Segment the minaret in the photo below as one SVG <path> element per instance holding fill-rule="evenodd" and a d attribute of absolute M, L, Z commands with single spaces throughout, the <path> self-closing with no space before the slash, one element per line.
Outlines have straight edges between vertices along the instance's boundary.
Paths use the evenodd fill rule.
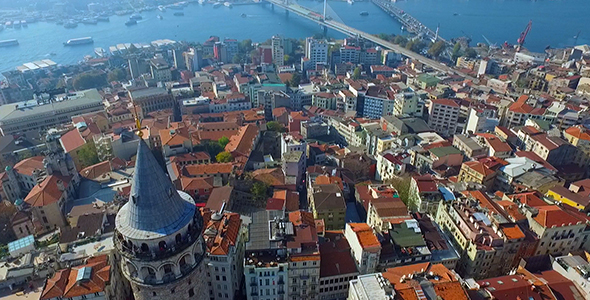
<path fill-rule="evenodd" d="M 124 276 L 130 281 L 135 299 L 139 300 L 156 299 L 208 299 L 208 283 L 205 279 L 207 275 L 202 261 L 205 253 L 205 245 L 201 235 L 203 223 L 200 213 L 196 209 L 194 201 L 188 194 L 176 190 L 170 180 L 161 168 L 145 142 L 140 140 L 137 152 L 135 168 L 129 200 L 119 211 L 115 221 L 116 231 L 114 239 L 116 249 L 121 257 L 120 261 Z"/>

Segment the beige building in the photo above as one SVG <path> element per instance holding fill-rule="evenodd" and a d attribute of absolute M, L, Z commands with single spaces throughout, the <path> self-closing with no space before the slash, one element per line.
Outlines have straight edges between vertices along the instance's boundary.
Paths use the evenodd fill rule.
<path fill-rule="evenodd" d="M 372 228 L 367 223 L 346 223 L 345 236 L 350 245 L 353 258 L 355 261 L 359 274 L 365 274 L 374 273 L 378 265 L 381 252 L 381 244 L 374 233 Z"/>
<path fill-rule="evenodd" d="M 572 159 L 572 162 L 580 166 L 586 166 L 590 164 L 590 131 L 582 126 L 574 126 L 566 129 L 563 133 L 566 140 L 576 147 L 575 154 Z"/>
<path fill-rule="evenodd" d="M 337 184 L 322 184 L 320 185 L 312 185 L 309 191 L 309 206 L 315 219 L 323 219 L 327 230 L 342 230 L 345 226 L 346 202 L 343 196 L 343 192 Z"/>
<path fill-rule="evenodd" d="M 138 106 L 138 113 L 140 114 L 140 118 L 143 119 L 145 115 L 149 113 L 154 111 L 173 108 L 175 99 L 173 95 L 169 93 L 166 89 L 162 88 L 142 88 L 144 89 L 129 90 L 129 95 L 134 105 Z"/>

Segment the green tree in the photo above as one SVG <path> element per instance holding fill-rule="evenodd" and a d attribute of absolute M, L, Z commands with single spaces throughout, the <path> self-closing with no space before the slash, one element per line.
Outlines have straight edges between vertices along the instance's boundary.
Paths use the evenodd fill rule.
<path fill-rule="evenodd" d="M 272 131 L 279 132 L 283 132 L 284 129 L 282 125 L 276 121 L 271 121 L 267 123 L 266 122 L 267 130 Z"/>
<path fill-rule="evenodd" d="M 250 39 L 246 39 L 242 41 L 241 41 L 239 45 L 238 46 L 239 51 L 242 53 L 248 53 L 254 49 L 254 48 L 252 44 L 252 40 Z"/>
<path fill-rule="evenodd" d="M 223 151 L 224 151 L 224 147 L 221 146 L 220 143 L 219 143 L 215 141 L 208 141 L 204 146 L 206 152 L 212 157 L 214 157 L 219 153 Z"/>
<path fill-rule="evenodd" d="M 219 145 L 224 148 L 225 148 L 225 147 L 229 142 L 230 141 L 228 137 L 224 136 L 222 136 L 218 141 Z"/>
<path fill-rule="evenodd" d="M 298 87 L 301 81 L 301 77 L 299 73 L 295 72 L 297 73 L 294 73 L 290 81 L 290 86 L 294 87 Z"/>
<path fill-rule="evenodd" d="M 125 80 L 127 76 L 125 71 L 120 68 L 116 68 L 107 74 L 109 75 L 107 75 L 108 82 L 112 82 L 121 81 Z"/>
<path fill-rule="evenodd" d="M 221 152 L 215 156 L 216 160 L 216 161 L 220 163 L 225 163 L 232 162 L 233 160 L 231 153 L 224 151 L 225 152 Z"/>
<path fill-rule="evenodd" d="M 418 210 L 417 200 L 411 192 L 411 180 L 412 180 L 410 176 L 402 176 L 404 177 L 399 177 L 392 179 L 386 182 L 394 186 L 397 191 L 400 198 L 411 212 L 413 212 Z"/>
<path fill-rule="evenodd" d="M 267 195 L 269 186 L 266 183 L 257 181 L 253 185 L 251 189 L 251 193 L 256 200 L 266 200 Z"/>
<path fill-rule="evenodd" d="M 356 80 L 358 80 L 361 76 L 361 69 L 360 67 L 356 67 L 353 72 L 352 78 Z"/>
<path fill-rule="evenodd" d="M 239 64 L 245 62 L 245 56 L 243 54 L 239 53 L 238 53 L 234 55 L 232 59 L 232 63 L 237 64 Z"/>
<path fill-rule="evenodd" d="M 411 40 L 406 43 L 405 48 L 417 53 L 419 53 L 423 50 L 425 46 L 423 42 L 415 40 Z"/>
<path fill-rule="evenodd" d="M 440 41 L 440 40 L 431 45 L 429 48 L 428 53 L 429 54 L 434 57 L 438 57 L 444 51 L 446 47 L 446 43 L 444 41 Z"/>
<path fill-rule="evenodd" d="M 462 55 L 461 47 L 461 44 L 457 42 L 454 46 L 452 52 L 452 60 L 454 61 L 458 60 L 456 59 Z"/>
<path fill-rule="evenodd" d="M 399 35 L 398 35 L 394 38 L 393 43 L 396 44 L 397 44 L 403 47 L 405 47 L 408 42 L 407 38 L 403 36 Z"/>
<path fill-rule="evenodd" d="M 81 147 L 77 152 L 78 158 L 83 168 L 86 167 L 96 164 L 100 162 L 96 149 L 95 145 L 92 143 L 87 143 Z"/>
<path fill-rule="evenodd" d="M 78 75 L 73 78 L 73 85 L 74 89 L 78 90 L 82 90 L 94 88 L 98 88 L 103 87 L 107 85 L 107 79 L 104 73 L 94 72 L 83 73 Z"/>
<path fill-rule="evenodd" d="M 380 33 L 375 36 L 386 41 L 389 41 L 391 38 L 392 37 L 388 34 L 384 33 Z"/>
<path fill-rule="evenodd" d="M 469 58 L 476 58 L 477 56 L 477 51 L 476 53 L 475 49 L 471 48 L 467 48 L 465 51 L 464 57 L 465 56 Z"/>
<path fill-rule="evenodd" d="M 285 54 L 284 57 L 284 61 L 285 65 L 289 65 L 293 63 L 294 58 L 287 54 Z"/>

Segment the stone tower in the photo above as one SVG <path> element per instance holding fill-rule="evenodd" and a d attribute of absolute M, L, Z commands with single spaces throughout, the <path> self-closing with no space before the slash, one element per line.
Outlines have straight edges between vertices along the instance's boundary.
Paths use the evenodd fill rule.
<path fill-rule="evenodd" d="M 206 269 L 202 261 L 205 254 L 205 245 L 201 235 L 203 223 L 202 217 L 196 207 L 193 199 L 186 193 L 177 191 L 158 163 L 145 142 L 140 140 L 138 148 L 129 201 L 121 208 L 116 217 L 116 231 L 114 239 L 116 249 L 121 255 L 121 268 L 125 277 L 130 281 L 135 299 L 139 300 L 156 299 L 209 299 Z"/>

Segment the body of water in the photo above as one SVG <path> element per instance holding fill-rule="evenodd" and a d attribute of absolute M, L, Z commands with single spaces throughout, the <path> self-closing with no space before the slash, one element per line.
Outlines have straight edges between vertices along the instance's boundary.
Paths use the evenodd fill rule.
<path fill-rule="evenodd" d="M 111 16 L 110 22 L 93 25 L 79 24 L 77 28 L 70 29 L 51 23 L 39 22 L 20 29 L 8 28 L 0 32 L 0 40 L 18 39 L 20 46 L 0 48 L 0 71 L 5 71 L 27 62 L 48 58 L 60 64 L 78 63 L 85 55 L 92 55 L 95 47 L 106 48 L 121 43 L 146 43 L 159 39 L 166 39 L 203 42 L 211 35 L 241 40 L 248 38 L 260 43 L 277 34 L 292 38 L 304 38 L 322 31 L 318 25 L 292 14 L 287 15 L 279 8 L 272 9 L 267 5 L 246 5 L 214 8 L 209 4 L 204 5 L 192 4 L 184 9 L 185 16 L 173 16 L 175 10 L 142 12 L 143 19 L 133 26 L 124 26 L 129 16 Z M 514 43 L 529 20 L 533 19 L 533 27 L 526 41 L 526 47 L 540 52 L 548 45 L 559 47 L 572 45 L 576 34 L 581 30 L 578 44 L 590 42 L 590 24 L 585 20 L 590 2 L 585 0 L 406 0 L 397 2 L 398 6 L 434 29 L 440 23 L 440 35 L 446 38 L 468 35 L 476 42 L 484 41 L 482 35 L 486 36 L 491 42 L 500 44 L 506 41 Z M 400 33 L 400 24 L 370 2 L 357 2 L 352 5 L 345 2 L 329 2 L 329 14 L 336 20 L 370 33 Z M 93 36 L 94 44 L 71 47 L 62 46 L 65 40 Z M 299 3 L 320 12 L 323 8 L 323 2 L 303 0 Z M 344 38 L 343 34 L 328 32 L 331 37 Z M 359 16 L 360 11 L 367 11 L 370 16 Z M 163 16 L 163 21 L 157 18 L 158 13 Z M 246 19 L 240 16 L 246 14 Z"/>

